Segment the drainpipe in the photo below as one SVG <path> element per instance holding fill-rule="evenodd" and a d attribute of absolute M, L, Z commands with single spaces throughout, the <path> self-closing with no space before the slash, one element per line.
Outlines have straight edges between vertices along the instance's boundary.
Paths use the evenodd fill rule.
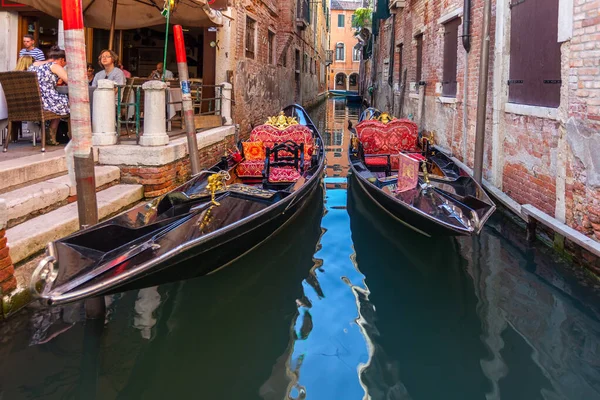
<path fill-rule="evenodd" d="M 475 150 L 474 163 L 474 180 L 481 185 L 482 179 L 483 159 L 485 132 L 487 98 L 489 63 L 490 24 L 491 16 L 491 0 L 485 0 L 484 5 L 484 9 L 482 33 L 482 44 L 480 62 L 477 113 Z"/>
<path fill-rule="evenodd" d="M 467 157 L 467 144 L 468 122 L 468 93 L 469 61 L 470 44 L 471 4 L 471 0 L 464 0 L 463 9 L 463 23 L 462 42 L 465 53 L 465 64 L 463 86 L 463 144 L 463 161 L 466 161 Z"/>

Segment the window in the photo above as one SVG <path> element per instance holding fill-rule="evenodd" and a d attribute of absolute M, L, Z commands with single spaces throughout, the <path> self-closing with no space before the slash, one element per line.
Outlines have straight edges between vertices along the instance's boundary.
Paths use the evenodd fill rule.
<path fill-rule="evenodd" d="M 338 27 L 342 28 L 345 27 L 345 18 L 344 14 L 338 14 Z"/>
<path fill-rule="evenodd" d="M 286 48 L 284 48 L 282 56 L 282 63 L 283 67 L 287 67 L 287 53 L 288 53 Z"/>
<path fill-rule="evenodd" d="M 356 74 L 351 74 L 349 78 L 349 85 L 352 87 L 357 85 L 357 81 L 358 75 Z"/>
<path fill-rule="evenodd" d="M 246 17 L 246 36 L 245 57 L 254 59 L 255 55 L 255 47 L 256 25 L 256 21 L 249 17 Z"/>
<path fill-rule="evenodd" d="M 353 49 L 353 54 L 352 61 L 355 62 L 356 62 L 360 61 L 361 51 L 361 46 L 357 44 Z"/>
<path fill-rule="evenodd" d="M 275 33 L 268 31 L 268 63 L 273 64 L 275 63 L 274 53 L 275 43 Z"/>
<path fill-rule="evenodd" d="M 457 60 L 458 38 L 458 29 L 461 22 L 460 18 L 456 18 L 444 24 L 444 53 L 443 66 L 442 89 L 442 96 L 449 97 L 456 97 L 457 87 Z"/>
<path fill-rule="evenodd" d="M 345 48 L 344 43 L 340 43 L 342 42 L 336 44 L 336 61 L 344 61 L 345 59 Z"/>
<path fill-rule="evenodd" d="M 398 62 L 398 72 L 399 70 L 398 81 L 401 86 L 403 82 L 403 44 L 399 44 L 398 46 L 397 44 Z"/>
<path fill-rule="evenodd" d="M 299 74 L 301 67 L 300 50 L 296 49 L 295 52 L 295 69 Z"/>
<path fill-rule="evenodd" d="M 561 70 L 561 61 L 560 44 L 557 40 L 558 32 L 558 8 L 559 0 L 530 0 L 523 2 L 515 2 L 511 9 L 510 64 L 508 102 L 527 105 L 550 107 L 558 107 L 560 102 Z"/>
<path fill-rule="evenodd" d="M 308 73 L 309 71 L 308 54 L 306 53 L 304 53 L 303 60 L 303 71 L 304 73 Z"/>
<path fill-rule="evenodd" d="M 416 81 L 419 82 L 422 80 L 422 55 L 423 39 L 423 35 L 421 34 L 415 37 L 416 43 Z"/>

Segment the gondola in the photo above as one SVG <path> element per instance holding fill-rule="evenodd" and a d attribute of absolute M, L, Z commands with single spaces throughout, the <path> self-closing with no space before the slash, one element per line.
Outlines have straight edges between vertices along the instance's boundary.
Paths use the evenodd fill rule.
<path fill-rule="evenodd" d="M 339 90 L 329 90 L 329 92 L 330 96 L 337 97 L 357 96 L 358 96 L 358 92 L 357 91 Z"/>
<path fill-rule="evenodd" d="M 324 149 L 321 135 L 304 109 L 297 105 L 291 105 L 265 123 L 254 128 L 248 141 L 239 143 L 239 150 L 232 152 L 218 163 L 167 194 L 94 226 L 48 244 L 45 257 L 38 265 L 33 274 L 30 288 L 34 296 L 49 305 L 62 304 L 108 294 L 147 287 L 169 282 L 210 274 L 237 259 L 266 240 L 291 221 L 317 191 L 324 168 Z"/>
<path fill-rule="evenodd" d="M 374 108 L 369 108 L 363 112 L 355 128 L 351 129 L 352 135 L 349 148 L 349 155 L 351 178 L 368 196 L 376 205 L 388 213 L 390 217 L 419 233 L 426 236 L 469 236 L 479 234 L 485 223 L 495 209 L 495 205 L 479 184 L 463 169 L 433 143 L 433 135 L 419 139 L 418 126 L 408 119 L 396 119 Z"/>

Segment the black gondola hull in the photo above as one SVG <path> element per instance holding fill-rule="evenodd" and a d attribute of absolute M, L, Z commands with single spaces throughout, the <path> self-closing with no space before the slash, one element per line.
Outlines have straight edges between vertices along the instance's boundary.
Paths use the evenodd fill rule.
<path fill-rule="evenodd" d="M 207 275 L 231 263 L 264 242 L 286 225 L 308 204 L 321 186 L 325 159 L 322 138 L 315 125 L 302 107 L 295 105 L 284 108 L 285 115 L 296 117 L 299 124 L 307 127 L 312 131 L 317 151 L 312 156 L 311 166 L 302 173 L 300 179 L 276 187 L 238 183 L 223 185 L 211 192 L 209 185 L 212 179 L 229 179 L 229 172 L 238 166 L 231 156 L 169 193 L 90 228 L 49 244 L 46 257 L 40 262 L 32 277 L 32 293 L 48 304 L 62 304 L 94 297 Z M 41 289 L 36 285 L 40 280 L 44 283 Z M 222 174 L 228 178 L 217 178 Z"/>

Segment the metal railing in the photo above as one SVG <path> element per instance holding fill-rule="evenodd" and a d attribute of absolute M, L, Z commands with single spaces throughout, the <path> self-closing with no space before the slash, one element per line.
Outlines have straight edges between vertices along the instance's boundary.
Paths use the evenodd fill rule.
<path fill-rule="evenodd" d="M 118 138 L 121 139 L 121 127 L 124 123 L 127 133 L 129 137 L 131 128 L 135 133 L 136 143 L 139 143 L 141 121 L 143 117 L 144 107 L 144 102 L 142 85 L 116 85 L 117 90 L 116 115 L 116 130 Z M 205 85 L 193 82 L 190 86 L 192 97 L 192 106 L 194 111 L 194 115 L 221 115 L 223 89 L 223 85 Z M 166 114 L 168 115 L 170 106 L 181 105 L 182 109 L 182 100 L 173 101 L 168 95 L 168 90 L 164 90 L 167 97 L 166 104 Z M 170 131 L 172 120 L 178 120 L 183 121 L 183 116 L 172 118 L 167 118 L 167 131 Z M 203 94 L 207 95 L 214 91 L 214 95 L 210 97 L 203 97 Z M 129 116 L 131 107 L 135 108 L 132 117 Z"/>

